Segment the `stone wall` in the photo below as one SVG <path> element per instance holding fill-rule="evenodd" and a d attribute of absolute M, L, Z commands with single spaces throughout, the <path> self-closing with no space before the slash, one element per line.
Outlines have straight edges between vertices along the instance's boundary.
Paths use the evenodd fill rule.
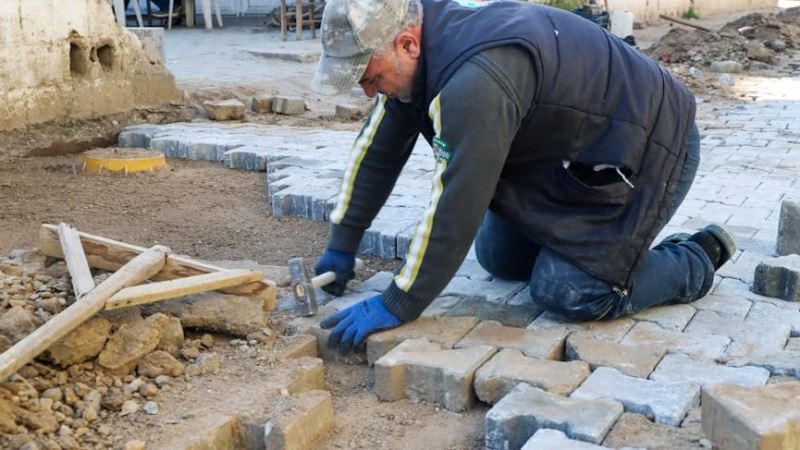
<path fill-rule="evenodd" d="M 181 92 L 176 88 L 173 76 L 165 69 L 157 54 L 145 50 L 137 36 L 116 25 L 108 0 L 71 0 L 67 2 L 58 0 L 1 0 L 0 5 L 0 93 L 3 99 L 0 103 L 0 131 L 42 122 L 94 117 L 131 110 L 137 106 L 155 105 L 181 99 Z"/>

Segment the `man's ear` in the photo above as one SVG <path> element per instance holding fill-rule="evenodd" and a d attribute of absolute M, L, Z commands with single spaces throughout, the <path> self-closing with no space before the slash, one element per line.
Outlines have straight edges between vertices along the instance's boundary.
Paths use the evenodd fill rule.
<path fill-rule="evenodd" d="M 421 52 L 421 42 L 419 33 L 415 33 L 413 28 L 400 33 L 396 39 L 395 44 L 397 51 L 412 59 L 419 59 Z"/>

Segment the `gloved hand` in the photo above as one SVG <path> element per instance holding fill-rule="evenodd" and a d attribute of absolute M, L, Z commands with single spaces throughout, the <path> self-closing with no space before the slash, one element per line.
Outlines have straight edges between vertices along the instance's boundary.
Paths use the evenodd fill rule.
<path fill-rule="evenodd" d="M 379 294 L 336 313 L 321 322 L 320 326 L 325 329 L 333 328 L 327 343 L 328 347 L 333 347 L 338 345 L 340 353 L 345 354 L 354 348 L 359 348 L 369 334 L 379 331 L 399 327 L 403 322 L 397 318 L 385 308 L 382 302 L 382 295 Z"/>
<path fill-rule="evenodd" d="M 355 256 L 349 253 L 335 250 L 327 249 L 315 266 L 315 273 L 318 275 L 332 270 L 336 275 L 336 279 L 334 282 L 322 287 L 323 290 L 335 296 L 340 296 L 344 293 L 347 284 L 354 276 Z"/>

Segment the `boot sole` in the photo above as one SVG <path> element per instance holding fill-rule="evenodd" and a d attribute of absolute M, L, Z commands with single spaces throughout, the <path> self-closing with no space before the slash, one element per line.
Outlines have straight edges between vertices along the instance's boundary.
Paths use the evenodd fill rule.
<path fill-rule="evenodd" d="M 723 260 L 721 265 L 730 260 L 735 253 L 737 249 L 734 237 L 718 224 L 711 224 L 704 227 L 704 230 L 710 233 L 718 240 L 721 245 L 722 255 Z"/>

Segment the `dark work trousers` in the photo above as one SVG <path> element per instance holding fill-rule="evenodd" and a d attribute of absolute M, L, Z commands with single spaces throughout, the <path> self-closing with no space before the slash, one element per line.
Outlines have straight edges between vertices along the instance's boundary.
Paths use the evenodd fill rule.
<path fill-rule="evenodd" d="M 530 280 L 530 291 L 533 301 L 561 319 L 579 321 L 610 319 L 632 314 L 653 306 L 689 302 L 703 297 L 710 289 L 713 282 L 714 268 L 708 256 L 698 244 L 684 239 L 665 241 L 648 251 L 639 267 L 630 291 L 623 291 L 606 282 L 596 278 L 548 249 L 540 246 L 520 232 L 515 226 L 489 211 L 486 215 L 476 238 L 475 247 L 477 259 L 488 272 L 500 278 L 512 280 Z M 695 125 L 689 140 L 687 155 L 679 180 L 676 193 L 663 228 L 683 201 L 693 182 L 700 160 L 700 135 Z"/>

